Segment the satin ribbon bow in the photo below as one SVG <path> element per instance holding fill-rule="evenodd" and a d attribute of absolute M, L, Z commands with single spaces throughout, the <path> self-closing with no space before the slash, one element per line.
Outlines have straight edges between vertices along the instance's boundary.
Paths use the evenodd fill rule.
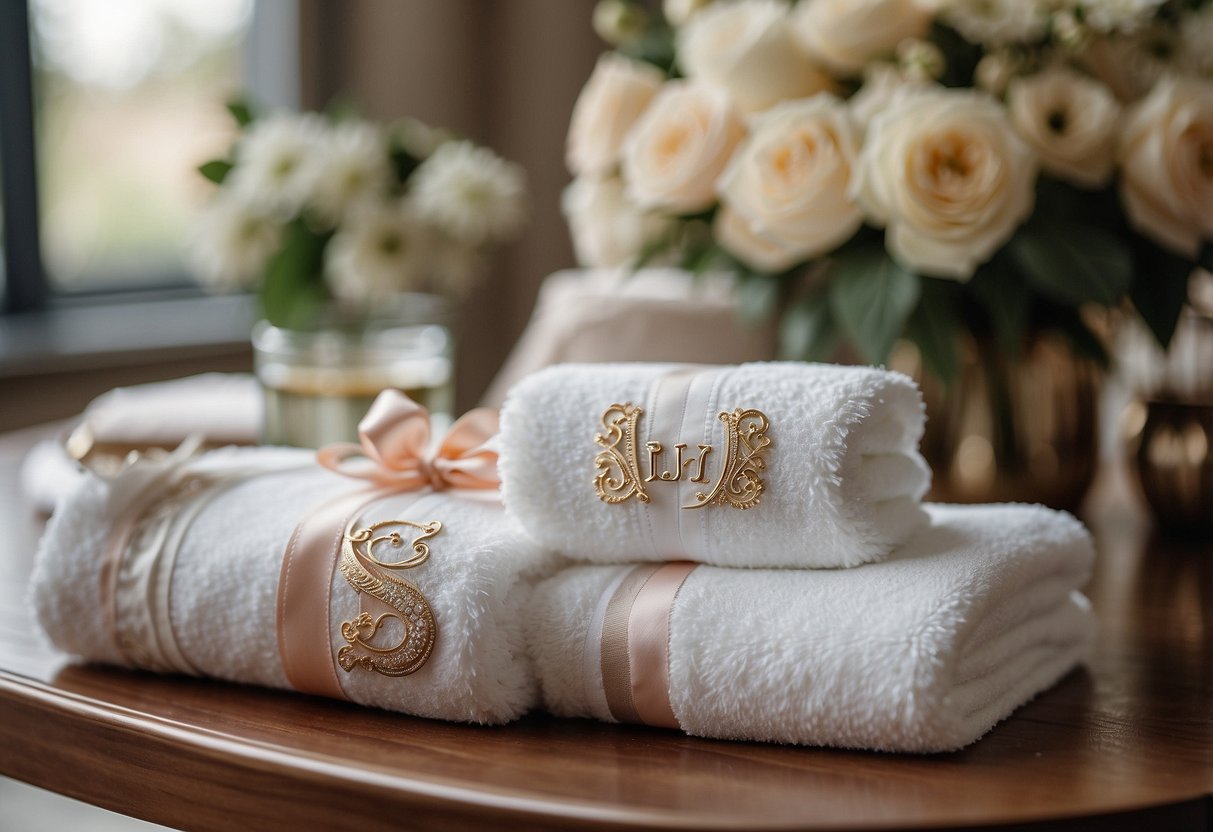
<path fill-rule="evenodd" d="M 495 489 L 499 487 L 496 440 L 499 416 L 495 410 L 482 408 L 470 411 L 455 422 L 432 455 L 427 454 L 431 437 L 430 417 L 426 409 L 398 391 L 389 389 L 380 393 L 357 427 L 361 444 L 339 443 L 329 445 L 317 451 L 317 462 L 341 474 L 368 480 L 380 486 L 403 491 L 415 490 L 430 486 L 439 491 L 449 488 L 472 489 Z"/>

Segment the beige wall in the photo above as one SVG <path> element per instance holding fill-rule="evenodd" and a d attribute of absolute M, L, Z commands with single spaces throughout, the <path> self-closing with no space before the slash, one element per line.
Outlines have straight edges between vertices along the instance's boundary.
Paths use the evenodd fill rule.
<path fill-rule="evenodd" d="M 540 280 L 549 273 L 574 262 L 559 208 L 559 193 L 568 180 L 563 161 L 564 136 L 573 102 L 602 47 L 591 29 L 591 0 L 302 0 L 304 106 L 321 107 L 336 93 L 348 94 L 371 117 L 386 119 L 409 115 L 465 133 L 526 167 L 531 191 L 533 219 L 525 238 L 499 256 L 489 277 L 468 299 L 461 314 L 461 347 L 458 395 L 460 409 L 475 404 L 527 320 Z"/>

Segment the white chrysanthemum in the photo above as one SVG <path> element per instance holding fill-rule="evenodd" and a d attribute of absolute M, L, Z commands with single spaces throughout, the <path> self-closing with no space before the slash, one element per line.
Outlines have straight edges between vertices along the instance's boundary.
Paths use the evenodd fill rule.
<path fill-rule="evenodd" d="M 336 124 L 329 131 L 316 163 L 312 205 L 321 219 L 334 225 L 340 224 L 348 213 L 363 204 L 381 200 L 390 188 L 394 175 L 385 138 L 378 126 L 364 121 L 348 121 Z"/>
<path fill-rule="evenodd" d="M 945 21 L 952 26 L 970 41 L 989 46 L 1001 46 L 1014 43 L 1031 42 L 1042 38 L 1048 29 L 1049 14 L 1048 4 L 1039 0 L 945 0 L 941 10 Z"/>
<path fill-rule="evenodd" d="M 279 246 L 281 239 L 281 225 L 261 208 L 245 201 L 235 191 L 221 190 L 205 209 L 196 228 L 190 251 L 190 258 L 197 276 L 209 288 L 225 291 L 254 287 L 260 277 L 266 263 Z"/>
<path fill-rule="evenodd" d="M 327 127 L 322 118 L 314 114 L 275 113 L 254 121 L 236 144 L 235 165 L 224 185 L 239 193 L 242 200 L 288 216 L 299 211 L 310 195 L 314 180 L 316 160 L 324 143 Z"/>
<path fill-rule="evenodd" d="M 491 151 L 467 141 L 452 141 L 442 145 L 417 169 L 410 181 L 412 197 L 418 213 L 444 233 L 469 245 L 504 241 L 518 235 L 526 221 L 525 177 L 521 167 L 502 159 Z"/>
<path fill-rule="evenodd" d="M 374 206 L 362 205 L 333 237 L 326 251 L 326 279 L 331 290 L 338 299 L 359 302 L 380 300 L 399 292 L 417 288 L 425 278 L 429 256 L 428 231 L 413 211 L 401 201 L 391 201 Z"/>
<path fill-rule="evenodd" d="M 1153 17 L 1165 0 L 1079 0 L 1078 5 L 1083 9 L 1083 20 L 1085 24 L 1096 31 L 1106 33 L 1114 31 L 1132 32 L 1137 30 Z"/>

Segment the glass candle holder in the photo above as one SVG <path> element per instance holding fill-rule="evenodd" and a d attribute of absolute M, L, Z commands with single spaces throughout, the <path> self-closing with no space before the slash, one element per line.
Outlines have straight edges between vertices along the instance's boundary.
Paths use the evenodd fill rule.
<path fill-rule="evenodd" d="M 371 316 L 305 330 L 290 330 L 261 321 L 253 328 L 254 367 L 265 394 L 262 439 L 263 443 L 314 448 L 337 441 L 357 441 L 357 425 L 381 390 L 397 388 L 430 411 L 434 433 L 444 432 L 451 422 L 454 403 L 454 342 L 449 304 L 441 296 L 407 295 Z"/>

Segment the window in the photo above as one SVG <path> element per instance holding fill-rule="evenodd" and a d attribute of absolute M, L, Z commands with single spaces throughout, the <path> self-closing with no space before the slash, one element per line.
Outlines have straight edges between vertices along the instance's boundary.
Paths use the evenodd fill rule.
<path fill-rule="evenodd" d="M 5 306 L 9 311 L 38 307 L 45 296 L 62 297 L 124 289 L 191 285 L 185 258 L 192 222 L 208 188 L 195 166 L 226 151 L 235 129 L 222 104 L 235 94 L 250 87 L 261 102 L 290 106 L 298 102 L 298 5 L 287 0 L 254 4 L 251 0 L 20 0 L 0 4 L 0 182 L 4 195 L 0 245 L 10 273 L 5 283 Z"/>

